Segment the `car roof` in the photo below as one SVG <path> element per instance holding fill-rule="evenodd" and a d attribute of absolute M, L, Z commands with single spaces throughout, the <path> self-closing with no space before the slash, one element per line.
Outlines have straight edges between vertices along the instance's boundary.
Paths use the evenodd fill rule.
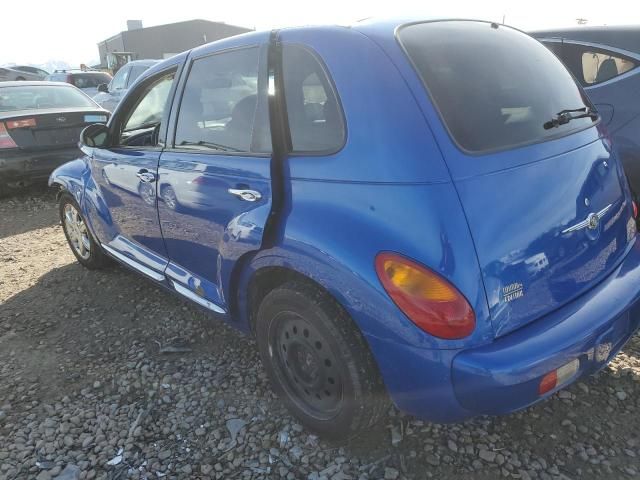
<path fill-rule="evenodd" d="M 124 66 L 137 66 L 135 65 L 142 66 L 150 66 L 155 65 L 155 64 L 160 62 L 162 60 L 150 59 L 143 59 L 141 60 L 134 60 L 129 62 Z"/>
<path fill-rule="evenodd" d="M 640 53 L 640 26 L 594 26 L 574 27 L 562 29 L 553 29 L 530 31 L 529 34 L 537 38 L 561 38 L 612 47 L 636 53 Z"/>
<path fill-rule="evenodd" d="M 68 83 L 63 82 L 47 81 L 6 81 L 4 82 L 0 82 L 0 88 L 7 87 L 13 87 L 36 86 L 51 86 L 66 87 L 77 88 L 72 85 Z"/>
<path fill-rule="evenodd" d="M 487 20 L 443 17 L 392 17 L 390 18 L 369 18 L 349 24 L 335 24 L 296 26 L 284 27 L 274 31 L 294 31 L 301 30 L 330 35 L 338 29 L 342 29 L 362 33 L 374 39 L 381 37 L 393 37 L 398 27 L 410 24 L 445 21 L 474 22 L 493 23 Z M 160 61 L 143 74 L 143 79 L 153 75 L 171 65 L 175 65 L 182 62 L 189 55 L 207 53 L 213 45 L 223 45 L 227 44 L 231 47 L 235 46 L 240 39 L 254 38 L 258 41 L 263 41 L 269 34 L 270 30 L 256 30 L 221 39 L 198 46 L 169 58 Z M 461 24 L 460 28 L 465 28 Z"/>
<path fill-rule="evenodd" d="M 72 69 L 68 69 L 66 70 L 56 70 L 50 73 L 50 75 L 61 74 L 66 74 L 70 75 L 79 74 L 110 74 L 107 72 L 96 70 L 88 70 Z"/>

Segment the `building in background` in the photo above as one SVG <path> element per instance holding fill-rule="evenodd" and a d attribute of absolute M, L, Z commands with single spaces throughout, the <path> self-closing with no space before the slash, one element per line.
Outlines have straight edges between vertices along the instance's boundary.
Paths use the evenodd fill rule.
<path fill-rule="evenodd" d="M 253 29 L 217 22 L 197 19 L 181 22 L 144 28 L 141 20 L 131 20 L 127 21 L 128 30 L 119 33 L 103 41 L 98 43 L 100 66 L 104 68 L 108 66 L 107 58 L 109 53 L 118 52 L 131 52 L 132 60 L 141 59 L 163 59 L 200 45 L 224 38 L 251 31 Z"/>

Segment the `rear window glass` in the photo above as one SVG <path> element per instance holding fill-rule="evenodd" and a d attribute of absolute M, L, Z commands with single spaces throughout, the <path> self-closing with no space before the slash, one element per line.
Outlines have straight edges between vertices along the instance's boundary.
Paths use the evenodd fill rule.
<path fill-rule="evenodd" d="M 95 88 L 101 84 L 108 84 L 111 80 L 111 76 L 105 73 L 88 73 L 84 74 L 72 74 L 72 82 L 76 87 L 81 88 Z"/>
<path fill-rule="evenodd" d="M 592 107 L 562 62 L 536 40 L 516 30 L 500 25 L 481 22 L 461 21 L 446 21 L 416 24 L 403 27 L 399 34 L 399 39 L 426 86 L 451 136 L 462 149 L 475 153 L 494 151 L 541 141 L 574 132 L 593 124 L 592 118 L 577 119 L 554 128 L 546 129 L 542 126 L 563 110 Z"/>
<path fill-rule="evenodd" d="M 52 108 L 71 108 L 96 107 L 96 105 L 83 93 L 72 87 L 62 85 L 58 86 L 52 85 L 43 85 L 41 86 L 30 86 L 0 87 L 0 112 L 23 110 L 32 110 Z"/>

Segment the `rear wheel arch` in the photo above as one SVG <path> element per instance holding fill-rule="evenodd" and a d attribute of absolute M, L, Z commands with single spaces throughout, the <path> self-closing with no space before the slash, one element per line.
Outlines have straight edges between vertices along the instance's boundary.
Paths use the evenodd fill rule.
<path fill-rule="evenodd" d="M 324 296 L 326 300 L 330 302 L 344 313 L 345 317 L 349 319 L 369 348 L 368 343 L 364 338 L 364 334 L 343 303 L 329 290 L 323 285 L 311 277 L 292 268 L 285 266 L 264 266 L 253 272 L 247 284 L 246 299 L 246 314 L 252 336 L 255 335 L 255 322 L 257 312 L 264 298 L 272 291 L 279 287 L 289 283 L 297 283 L 302 288 L 309 288 Z M 242 305 L 239 301 L 238 305 Z"/>
<path fill-rule="evenodd" d="M 314 279 L 298 271 L 286 266 L 266 266 L 254 271 L 247 284 L 246 299 L 246 314 L 251 335 L 255 337 L 256 316 L 262 302 L 268 294 L 279 287 L 293 283 L 299 285 L 301 290 L 311 289 L 328 301 L 343 314 L 344 318 L 349 320 L 354 330 L 356 330 L 370 354 L 375 358 L 370 346 L 357 322 L 353 319 L 348 310 L 327 288 Z M 238 299 L 240 291 L 236 295 L 236 301 L 235 306 L 241 306 L 242 302 Z"/>
<path fill-rule="evenodd" d="M 263 299 L 272 291 L 280 286 L 292 281 L 297 281 L 323 291 L 329 294 L 327 290 L 315 281 L 308 277 L 290 268 L 278 266 L 263 267 L 254 272 L 249 281 L 247 291 L 247 315 L 252 335 L 255 335 L 255 322 L 258 309 Z"/>

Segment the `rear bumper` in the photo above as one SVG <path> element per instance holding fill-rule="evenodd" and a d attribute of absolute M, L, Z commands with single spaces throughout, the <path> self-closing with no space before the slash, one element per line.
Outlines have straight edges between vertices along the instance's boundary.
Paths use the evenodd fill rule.
<path fill-rule="evenodd" d="M 59 166 L 78 157 L 82 156 L 82 153 L 76 146 L 59 149 L 36 151 L 12 150 L 3 151 L 0 157 L 0 182 L 7 183 L 47 179 L 50 173 Z"/>
<path fill-rule="evenodd" d="M 552 394 L 582 376 L 590 374 L 605 366 L 625 344 L 638 328 L 640 320 L 640 243 L 637 240 L 619 267 L 602 283 L 573 302 L 537 321 L 483 347 L 463 351 L 454 357 L 452 364 L 452 376 L 453 388 L 460 407 L 473 415 L 484 414 L 494 415 L 507 413 L 524 408 Z M 579 360 L 578 372 L 567 382 L 541 397 L 538 393 L 538 387 L 544 375 L 575 359 Z"/>
<path fill-rule="evenodd" d="M 620 265 L 599 285 L 560 309 L 530 324 L 481 347 L 457 350 L 423 349 L 393 342 L 380 336 L 367 338 L 373 351 L 378 353 L 379 367 L 389 394 L 397 407 L 409 414 L 431 421 L 443 423 L 458 422 L 473 416 L 505 414 L 522 409 L 548 397 L 581 377 L 592 373 L 603 367 L 625 344 L 638 328 L 640 321 L 640 241 L 636 241 Z M 543 376 L 577 358 L 580 362 L 577 373 L 564 384 L 542 396 L 538 395 L 538 386 Z"/>

